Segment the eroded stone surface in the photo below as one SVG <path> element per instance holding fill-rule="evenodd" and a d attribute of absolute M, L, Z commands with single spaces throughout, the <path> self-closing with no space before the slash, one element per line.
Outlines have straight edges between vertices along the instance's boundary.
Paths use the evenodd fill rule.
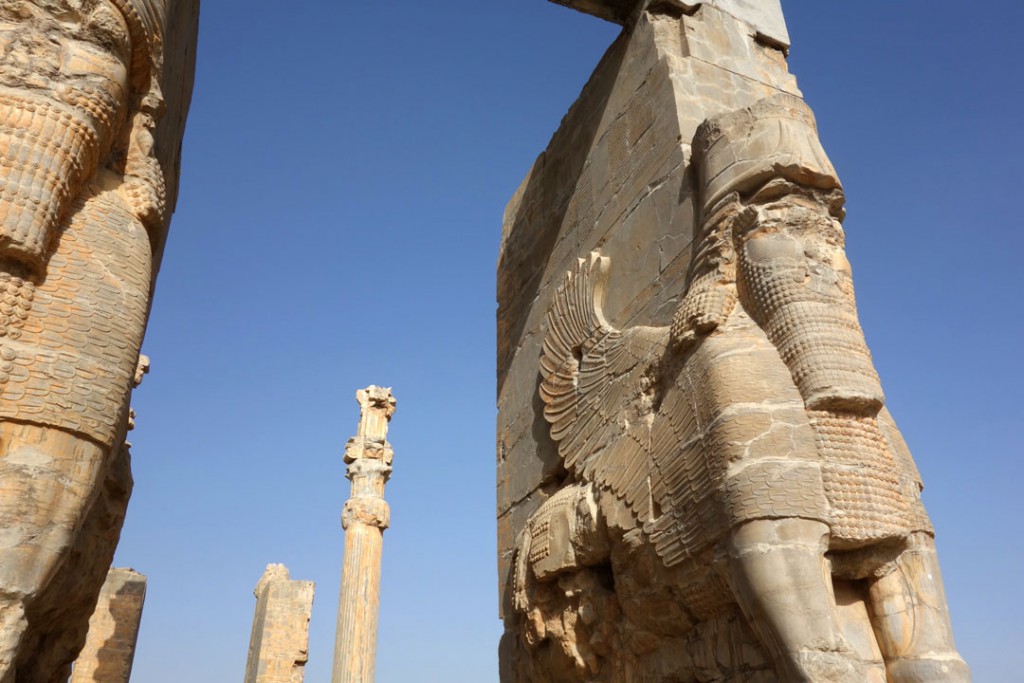
<path fill-rule="evenodd" d="M 198 0 L 1 0 L 0 5 L 0 431 L 4 435 L 0 463 L 0 682 L 48 682 L 64 678 L 84 640 L 87 623 L 117 543 L 131 482 L 125 438 L 130 399 L 153 283 L 176 193 L 180 143 L 191 87 Z"/>
<path fill-rule="evenodd" d="M 90 619 L 86 643 L 74 665 L 69 683 L 128 683 L 130 679 L 146 592 L 146 576 L 130 569 L 114 568 L 109 571 L 101 591 L 95 610 Z"/>
<path fill-rule="evenodd" d="M 360 418 L 357 434 L 347 441 L 344 458 L 347 468 L 346 476 L 351 482 L 351 497 L 346 501 L 342 513 L 342 525 L 345 530 L 345 544 L 332 675 L 332 683 L 371 683 L 374 679 L 379 611 L 383 531 L 390 525 L 390 509 L 383 497 L 384 487 L 392 472 L 393 450 L 387 439 L 388 426 L 397 405 L 390 388 L 371 386 L 356 392 L 356 398 L 360 406 Z"/>
<path fill-rule="evenodd" d="M 315 589 L 314 583 L 310 581 L 291 580 L 287 567 L 279 564 L 269 564 L 254 590 L 257 603 L 253 624 L 244 683 L 302 683 L 306 664 L 308 660 L 308 629 Z"/>
<path fill-rule="evenodd" d="M 789 38 L 781 6 L 781 0 L 552 0 L 555 2 L 615 23 L 626 24 L 644 8 L 654 7 L 661 11 L 674 8 L 689 14 L 696 12 L 703 4 L 713 6 L 742 21 L 751 28 L 759 39 L 783 48 L 789 48 Z"/>
<path fill-rule="evenodd" d="M 652 3 L 613 45 L 507 209 L 498 277 L 498 469 L 499 563 L 506 630 L 501 649 L 503 683 L 650 681 L 966 681 L 970 674 L 955 651 L 919 475 L 890 415 L 860 327 L 844 244 L 842 186 L 818 140 L 815 122 L 788 72 L 780 41 L 766 41 L 738 10 L 705 2 L 684 12 Z"/>

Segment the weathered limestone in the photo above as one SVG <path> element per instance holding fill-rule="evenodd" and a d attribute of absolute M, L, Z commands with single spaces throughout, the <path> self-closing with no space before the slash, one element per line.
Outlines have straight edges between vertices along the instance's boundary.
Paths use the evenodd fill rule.
<path fill-rule="evenodd" d="M 86 643 L 74 665 L 70 683 L 127 683 L 130 679 L 146 591 L 146 577 L 131 569 L 113 568 L 109 571 L 94 612 L 89 621 L 89 628 Z"/>
<path fill-rule="evenodd" d="M 0 8 L 0 474 L 0 683 L 50 682 L 65 679 L 86 635 L 87 623 L 112 558 L 131 486 L 129 459 L 124 443 L 131 390 L 155 277 L 177 191 L 180 142 L 191 89 L 198 0 L 2 0 Z"/>
<path fill-rule="evenodd" d="M 888 683 L 970 680 L 966 666 L 955 650 L 919 474 L 890 414 L 860 326 L 844 247 L 842 186 L 820 144 L 813 117 L 786 68 L 784 28 L 770 29 L 771 3 L 647 3 L 635 12 L 507 208 L 498 276 L 498 468 L 499 562 L 506 630 L 501 649 L 502 683 L 661 681 Z M 614 9 L 616 2 L 581 2 L 575 7 Z"/>
<path fill-rule="evenodd" d="M 781 0 L 552 0 L 557 3 L 620 24 L 627 24 L 636 18 L 641 11 L 649 9 L 664 11 L 674 9 L 690 14 L 694 13 L 703 5 L 713 6 L 726 13 L 742 21 L 754 30 L 757 39 L 784 49 L 789 47 L 789 38 L 781 6 Z"/>
<path fill-rule="evenodd" d="M 310 581 L 291 580 L 287 567 L 279 564 L 269 564 L 266 568 L 254 591 L 257 602 L 250 643 L 244 683 L 302 683 L 306 664 L 308 660 L 308 628 L 316 586 Z"/>
<path fill-rule="evenodd" d="M 342 512 L 342 525 L 345 530 L 345 545 L 332 678 L 332 683 L 372 683 L 374 678 L 377 636 L 383 531 L 389 526 L 390 516 L 389 506 L 383 498 L 384 487 L 392 471 L 393 450 L 386 439 L 389 422 L 395 410 L 396 402 L 389 388 L 371 386 L 356 393 L 361 412 L 357 435 L 351 438 L 346 445 L 344 460 L 348 466 L 346 476 L 352 482 L 351 495 Z"/>

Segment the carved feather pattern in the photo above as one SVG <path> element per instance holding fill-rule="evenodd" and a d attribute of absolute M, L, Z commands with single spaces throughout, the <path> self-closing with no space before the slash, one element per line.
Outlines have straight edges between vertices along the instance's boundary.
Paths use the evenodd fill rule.
<path fill-rule="evenodd" d="M 549 310 L 541 364 L 543 410 L 567 469 L 581 481 L 594 483 L 626 503 L 668 567 L 703 553 L 739 519 L 787 516 L 821 519 L 828 513 L 818 471 L 813 437 L 800 398 L 787 369 L 761 330 L 742 312 L 735 313 L 726 334 L 712 334 L 692 349 L 669 351 L 669 327 L 635 327 L 620 331 L 609 325 L 602 312 L 609 260 L 594 252 L 567 273 Z M 754 466 L 765 459 L 762 469 L 741 470 L 731 482 L 729 468 Z"/>
<path fill-rule="evenodd" d="M 575 268 L 567 273 L 549 310 L 541 364 L 542 381 L 539 393 L 545 404 L 544 413 L 567 469 L 584 481 L 593 482 L 616 495 L 627 504 L 642 524 L 654 516 L 651 493 L 652 464 L 651 441 L 652 408 L 650 397 L 656 369 L 664 354 L 669 340 L 669 328 L 635 327 L 622 332 L 610 326 L 602 314 L 609 259 L 594 252 L 586 259 L 578 259 Z"/>

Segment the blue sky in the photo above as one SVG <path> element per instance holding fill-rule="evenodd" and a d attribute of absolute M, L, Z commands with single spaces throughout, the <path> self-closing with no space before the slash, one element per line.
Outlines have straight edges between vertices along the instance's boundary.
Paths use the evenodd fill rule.
<path fill-rule="evenodd" d="M 393 527 L 386 532 L 377 683 L 496 681 L 498 636 L 495 519 L 495 273 L 503 207 L 617 32 L 616 27 L 541 0 L 447 0 L 443 2 L 204 1 L 193 106 L 184 143 L 182 186 L 144 349 L 154 368 L 134 397 L 138 427 L 132 435 L 136 488 L 115 563 L 147 573 L 149 589 L 133 679 L 142 683 L 219 683 L 242 678 L 254 605 L 252 590 L 267 562 L 284 562 L 297 577 L 317 581 L 307 682 L 329 681 L 343 539 L 338 514 L 348 493 L 341 453 L 358 420 L 354 390 L 372 383 L 393 386 L 399 404 L 391 429 L 396 469 L 387 489 Z M 1019 622 L 1022 449 L 1022 220 L 1015 198 L 1021 193 L 1022 3 L 994 0 L 978 11 L 947 0 L 864 3 L 783 0 L 792 41 L 790 65 L 818 118 L 822 139 L 848 194 L 847 240 L 863 322 L 889 401 L 926 481 L 925 501 L 935 522 L 957 640 L 978 681 L 1015 682 L 1024 666 Z"/>

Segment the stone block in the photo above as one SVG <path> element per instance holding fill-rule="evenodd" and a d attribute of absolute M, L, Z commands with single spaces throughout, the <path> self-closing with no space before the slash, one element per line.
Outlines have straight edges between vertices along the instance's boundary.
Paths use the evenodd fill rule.
<path fill-rule="evenodd" d="M 288 569 L 284 565 L 272 564 L 267 567 L 254 592 L 257 601 L 244 680 L 245 683 L 303 683 L 305 664 L 308 660 L 308 629 L 315 589 L 314 582 L 291 580 Z"/>
<path fill-rule="evenodd" d="M 74 666 L 69 683 L 129 683 L 132 669 L 146 591 L 146 577 L 130 569 L 113 568 L 109 571 L 94 612 L 90 618 L 87 640 Z"/>

